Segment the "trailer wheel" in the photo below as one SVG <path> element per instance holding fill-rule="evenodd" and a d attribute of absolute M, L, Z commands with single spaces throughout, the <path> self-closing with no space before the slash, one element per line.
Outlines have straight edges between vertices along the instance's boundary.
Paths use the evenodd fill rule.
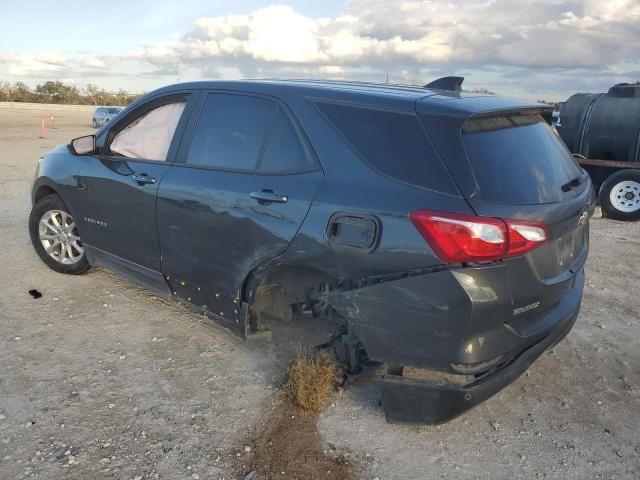
<path fill-rule="evenodd" d="M 619 171 L 607 177 L 600 188 L 599 199 L 602 209 L 604 215 L 611 218 L 620 220 L 633 221 L 640 219 L 640 170 L 634 170 L 629 169 Z"/>

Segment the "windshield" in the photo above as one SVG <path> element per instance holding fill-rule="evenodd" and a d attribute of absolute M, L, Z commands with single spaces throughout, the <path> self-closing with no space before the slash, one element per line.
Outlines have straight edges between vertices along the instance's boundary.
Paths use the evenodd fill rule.
<path fill-rule="evenodd" d="M 582 179 L 583 172 L 562 142 L 545 121 L 539 115 L 512 115 L 470 119 L 464 124 L 462 139 L 482 195 L 485 201 L 497 203 L 526 204 L 557 203 L 567 198 L 567 192 L 562 188 L 577 178 Z"/>
<path fill-rule="evenodd" d="M 120 112 L 122 110 L 118 108 L 109 108 L 107 109 L 106 109 L 108 114 L 116 114 Z"/>

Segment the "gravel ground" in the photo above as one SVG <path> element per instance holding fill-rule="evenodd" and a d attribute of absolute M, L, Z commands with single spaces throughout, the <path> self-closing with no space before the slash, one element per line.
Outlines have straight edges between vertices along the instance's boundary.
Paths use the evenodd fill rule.
<path fill-rule="evenodd" d="M 42 478 L 193 479 L 237 478 L 246 439 L 266 417 L 283 372 L 281 344 L 254 347 L 208 319 L 172 301 L 166 301 L 103 270 L 94 269 L 86 276 L 62 276 L 47 269 L 31 248 L 26 226 L 30 207 L 29 190 L 37 158 L 53 146 L 91 130 L 87 113 L 59 112 L 57 130 L 48 130 L 46 139 L 38 139 L 39 111 L 0 110 L 0 241 L 3 267 L 0 271 L 0 479 Z M 323 449 L 340 451 L 355 465 L 358 478 L 372 479 L 473 478 L 640 478 L 640 336 L 638 327 L 640 310 L 640 225 L 594 218 L 584 303 L 575 329 L 553 351 L 544 355 L 514 384 L 464 416 L 440 427 L 386 425 L 375 390 L 369 384 L 348 387 L 317 420 Z M 35 301 L 27 292 L 34 287 L 44 295 Z"/>

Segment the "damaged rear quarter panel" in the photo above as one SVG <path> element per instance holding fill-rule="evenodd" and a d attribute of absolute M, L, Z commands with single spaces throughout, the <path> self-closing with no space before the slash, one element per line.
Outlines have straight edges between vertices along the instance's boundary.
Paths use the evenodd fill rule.
<path fill-rule="evenodd" d="M 433 271 L 341 292 L 337 292 L 330 296 L 330 303 L 346 319 L 362 342 L 370 358 L 382 362 L 443 370 L 450 370 L 449 364 L 474 364 L 484 362 L 509 349 L 510 342 L 515 347 L 518 341 L 516 336 L 502 327 L 504 319 L 511 315 L 511 308 L 504 265 L 497 264 L 489 267 Z"/>

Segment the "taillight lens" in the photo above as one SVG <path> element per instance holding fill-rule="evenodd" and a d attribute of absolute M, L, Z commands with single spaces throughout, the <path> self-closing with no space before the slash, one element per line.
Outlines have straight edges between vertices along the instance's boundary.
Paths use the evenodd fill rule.
<path fill-rule="evenodd" d="M 517 221 L 513 220 L 505 220 L 509 234 L 509 241 L 508 256 L 514 256 L 524 254 L 545 243 L 549 236 L 546 225 L 541 223 Z"/>
<path fill-rule="evenodd" d="M 483 261 L 491 261 L 524 254 L 545 243 L 548 239 L 548 229 L 544 223 L 503 219 L 425 210 L 416 210 L 410 214 L 410 219 L 415 226 L 438 256 L 446 263 L 463 263 Z"/>

